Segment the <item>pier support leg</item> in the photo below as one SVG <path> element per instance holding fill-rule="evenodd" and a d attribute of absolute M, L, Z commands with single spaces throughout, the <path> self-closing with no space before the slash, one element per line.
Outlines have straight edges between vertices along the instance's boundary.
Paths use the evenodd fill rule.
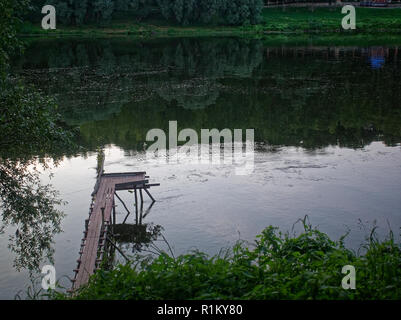
<path fill-rule="evenodd" d="M 114 234 L 114 227 L 116 223 L 116 212 L 115 205 L 114 196 L 113 198 L 113 207 L 112 205 L 113 210 L 112 221 L 113 219 L 112 224 L 112 231 Z"/>
<path fill-rule="evenodd" d="M 116 192 L 114 193 L 117 198 L 118 198 L 123 205 L 127 212 L 130 213 L 130 212 L 124 202 L 118 195 Z"/>
<path fill-rule="evenodd" d="M 127 214 L 122 223 L 122 224 L 126 224 L 125 223 L 127 219 L 130 214 L 130 212 L 124 202 L 118 195 L 115 191 L 114 194 L 120 201 L 123 205 L 127 212 Z"/>
<path fill-rule="evenodd" d="M 154 203 L 155 201 L 155 200 L 150 193 L 145 187 L 144 189 L 145 191 L 152 200 Z"/>
<path fill-rule="evenodd" d="M 120 249 L 116 244 L 114 244 L 112 240 L 108 237 L 107 236 L 107 240 L 113 247 L 113 248 L 117 250 L 126 260 L 128 262 L 130 261 Z"/>
<path fill-rule="evenodd" d="M 142 188 L 139 189 L 140 194 L 141 204 L 141 210 L 143 207 L 143 195 Z"/>
<path fill-rule="evenodd" d="M 104 230 L 104 212 L 105 208 L 103 208 L 105 207 L 101 208 L 102 218 L 102 222 L 101 229 L 103 233 Z"/>
<path fill-rule="evenodd" d="M 152 202 L 143 215 L 143 218 L 145 218 L 149 213 L 151 209 L 154 204 L 154 202 Z"/>
<path fill-rule="evenodd" d="M 137 189 L 135 186 L 134 190 L 135 198 L 135 203 L 136 219 L 136 224 L 138 224 L 138 200 L 137 193 Z"/>
<path fill-rule="evenodd" d="M 143 195 L 142 188 L 139 189 L 139 190 L 141 202 L 140 211 L 139 224 L 142 224 L 143 212 L 143 204 L 144 206 Z"/>

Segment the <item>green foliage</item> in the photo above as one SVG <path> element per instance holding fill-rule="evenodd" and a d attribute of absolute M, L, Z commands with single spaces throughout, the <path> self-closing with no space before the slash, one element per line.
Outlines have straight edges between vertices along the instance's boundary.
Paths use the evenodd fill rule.
<path fill-rule="evenodd" d="M 4 77 L 6 73 L 6 67 L 9 59 L 9 55 L 14 53 L 22 49 L 21 42 L 16 38 L 17 31 L 17 27 L 21 22 L 20 16 L 25 12 L 28 2 L 27 0 L 0 0 L 0 77 Z"/>
<path fill-rule="evenodd" d="M 228 0 L 226 1 L 221 1 L 220 8 L 219 8 L 221 16 L 225 17 L 227 23 L 231 25 L 256 24 L 260 22 L 261 14 L 263 7 L 263 0 Z"/>
<path fill-rule="evenodd" d="M 195 23 L 199 21 L 199 16 L 200 12 L 198 8 L 195 0 L 175 0 L 171 1 L 159 1 L 162 13 L 164 13 L 164 17 L 168 20 L 170 19 L 177 23 L 184 25 L 189 25 L 187 24 Z"/>
<path fill-rule="evenodd" d="M 199 10 L 199 21 L 202 23 L 208 24 L 212 22 L 213 20 L 217 19 L 217 16 L 219 4 L 219 0 L 198 0 L 197 3 Z"/>
<path fill-rule="evenodd" d="M 156 0 L 115 0 L 115 4 L 114 7 L 116 12 L 127 12 L 128 16 L 137 18 L 141 19 L 146 18 L 153 12 L 158 10 Z"/>
<path fill-rule="evenodd" d="M 262 18 L 264 27 L 266 31 L 286 31 L 308 32 L 310 31 L 323 33 L 326 32 L 344 32 L 341 26 L 341 20 L 344 16 L 338 8 L 334 8 L 316 7 L 312 13 L 307 7 L 287 7 L 284 12 L 281 8 L 270 8 L 262 10 Z M 357 25 L 357 33 L 376 33 L 391 32 L 398 33 L 401 28 L 401 22 L 399 8 L 390 8 L 385 10 L 370 8 L 356 7 Z"/>
<path fill-rule="evenodd" d="M 111 19 L 112 14 L 114 10 L 114 2 L 111 0 L 95 0 L 93 3 L 93 14 L 96 20 L 96 22 L 100 22 L 101 18 L 104 21 Z"/>
<path fill-rule="evenodd" d="M 1 149 L 0 156 L 4 158 L 25 158 L 34 155 L 47 156 L 48 152 L 56 153 L 59 147 L 64 147 L 70 143 L 71 133 L 63 130 L 58 123 L 60 117 L 56 112 L 56 106 L 54 101 L 29 88 L 25 88 L 22 84 L 9 81 L 5 81 L 2 86 L 2 90 L 0 93 L 0 128 L 2 135 L 0 142 Z"/>
<path fill-rule="evenodd" d="M 161 12 L 164 18 L 175 23 L 186 25 L 197 23 L 209 23 L 217 18 L 222 24 L 237 25 L 241 25 L 246 23 L 254 24 L 259 23 L 263 6 L 263 1 L 261 0 L 205 0 L 157 0 Z"/>
<path fill-rule="evenodd" d="M 313 12 L 303 7 L 288 7 L 282 8 L 272 7 L 266 8 L 256 5 L 249 7 L 250 16 L 244 20 L 238 20 L 238 14 L 230 15 L 230 19 L 243 25 L 239 27 L 234 25 L 223 28 L 216 28 L 215 25 L 230 25 L 227 21 L 228 17 L 223 15 L 227 8 L 222 6 L 226 0 L 200 0 L 196 1 L 198 9 L 196 16 L 191 16 L 194 21 L 188 23 L 197 26 L 190 28 L 180 28 L 182 23 L 178 23 L 170 6 L 171 0 L 133 0 L 127 4 L 124 0 L 120 0 L 123 4 L 115 4 L 111 22 L 107 29 L 98 28 L 94 25 L 79 29 L 62 27 L 52 31 L 53 34 L 66 35 L 99 35 L 106 34 L 119 32 L 126 34 L 127 30 L 136 28 L 136 31 L 130 30 L 129 34 L 143 37 L 142 28 L 150 30 L 147 36 L 167 37 L 172 36 L 234 35 L 244 37 L 264 37 L 269 41 L 274 37 L 272 33 L 286 33 L 286 39 L 298 37 L 301 33 L 326 34 L 327 38 L 331 37 L 339 39 L 343 42 L 349 42 L 360 39 L 361 34 L 381 34 L 376 40 L 393 37 L 397 37 L 401 30 L 401 21 L 398 8 L 389 8 L 385 10 L 378 8 L 371 8 L 355 7 L 358 20 L 357 30 L 343 30 L 340 22 L 344 15 L 335 7 L 316 7 Z M 40 20 L 42 15 L 30 18 L 30 23 L 25 22 L 20 32 L 24 34 L 48 34 L 47 30 L 40 29 Z M 34 11 L 40 12 L 38 8 Z M 172 27 L 167 29 L 166 25 Z"/>
<path fill-rule="evenodd" d="M 8 159 L 0 159 L 0 177 L 1 183 L 0 187 L 1 217 L 1 222 L 0 231 L 2 231 L 8 226 L 12 226 L 16 228 L 16 232 L 10 236 L 8 246 L 15 255 L 14 262 L 14 267 L 19 271 L 23 269 L 38 271 L 41 263 L 45 259 L 52 261 L 52 256 L 54 252 L 52 247 L 54 235 L 61 232 L 61 221 L 64 215 L 58 208 L 63 202 L 58 197 L 58 192 L 52 189 L 51 185 L 45 185 L 41 184 L 40 178 L 36 171 L 28 168 L 36 165 L 35 161 L 26 161 L 22 162 Z"/>
<path fill-rule="evenodd" d="M 0 0 L 0 131 L 0 203 L 1 217 L 0 234 L 9 225 L 15 226 L 16 232 L 10 238 L 9 246 L 15 255 L 14 265 L 18 271 L 23 268 L 31 270 L 38 269 L 43 258 L 51 259 L 53 253 L 52 246 L 53 235 L 61 231 L 60 226 L 62 214 L 57 208 L 62 202 L 58 199 L 57 194 L 50 186 L 41 184 L 40 175 L 37 166 L 47 167 L 47 156 L 59 154 L 60 150 L 73 145 L 71 138 L 72 134 L 64 130 L 59 123 L 54 102 L 32 88 L 24 86 L 22 82 L 13 78 L 8 72 L 9 57 L 22 48 L 22 43 L 16 36 L 21 14 L 25 12 L 29 1 L 22 0 Z"/>
<path fill-rule="evenodd" d="M 52 5 L 54 5 L 57 11 L 57 17 L 62 23 L 67 24 L 76 25 L 80 25 L 91 22 L 102 23 L 106 22 L 111 19 L 112 15 L 114 11 L 115 1 L 113 0 L 54 0 Z"/>
<path fill-rule="evenodd" d="M 308 224 L 305 217 L 302 221 L 303 231 L 300 235 L 279 232 L 277 228 L 270 226 L 259 235 L 253 247 L 240 242 L 230 250 L 211 258 L 204 253 L 197 251 L 174 258 L 164 253 L 156 258 L 139 260 L 134 264 L 120 265 L 112 271 L 99 271 L 92 277 L 88 286 L 81 289 L 74 298 L 79 299 L 252 299 L 401 299 L 401 245 L 395 242 L 392 234 L 381 242 L 374 237 L 374 230 L 364 246 L 366 253 L 359 255 L 343 246 L 344 237 L 337 241 L 333 241 L 325 234 Z M 356 270 L 356 290 L 344 290 L 341 285 L 342 279 L 345 275 L 341 272 L 344 265 L 353 265 Z M 66 299 L 66 295 L 53 292 L 53 298 Z"/>
<path fill-rule="evenodd" d="M 52 244 L 53 236 L 61 231 L 60 225 L 63 214 L 57 209 L 62 202 L 58 197 L 58 193 L 50 186 L 42 184 L 37 166 L 48 167 L 47 160 L 49 156 L 57 157 L 66 148 L 72 147 L 72 133 L 65 130 L 58 123 L 58 116 L 55 110 L 54 101 L 33 90 L 33 88 L 25 87 L 22 83 L 6 79 L 1 82 L 0 101 L 0 130 L 1 134 L 0 143 L 0 200 L 1 220 L 0 233 L 6 226 L 14 226 L 18 231 L 10 238 L 9 247 L 15 254 L 14 266 L 18 270 L 25 268 L 37 271 L 43 258 L 51 259 L 53 253 Z"/>
<path fill-rule="evenodd" d="M 116 13 L 126 11 L 129 16 L 142 19 L 152 15 L 161 17 L 171 23 L 182 25 L 201 24 L 208 24 L 215 21 L 222 24 L 239 25 L 246 23 L 254 24 L 259 23 L 263 6 L 263 0 L 236 0 L 232 1 L 226 0 L 54 0 L 52 4 L 57 8 L 57 16 L 62 23 L 70 25 L 79 25 L 96 22 L 97 23 L 106 22 L 112 18 Z M 46 3 L 42 0 L 34 0 L 35 4 L 35 10 L 37 11 Z"/>

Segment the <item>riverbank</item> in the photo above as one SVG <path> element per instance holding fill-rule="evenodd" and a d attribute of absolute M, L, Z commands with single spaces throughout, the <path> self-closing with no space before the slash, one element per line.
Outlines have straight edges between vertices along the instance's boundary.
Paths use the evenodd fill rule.
<path fill-rule="evenodd" d="M 356 8 L 356 30 L 342 30 L 341 21 L 344 16 L 341 12 L 341 7 L 335 6 L 331 7 L 299 7 L 265 8 L 262 13 L 262 23 L 257 25 L 239 26 L 190 26 L 186 27 L 174 25 L 168 25 L 162 21 L 152 21 L 136 22 L 125 17 L 113 19 L 110 24 L 104 26 L 96 25 L 87 25 L 80 27 L 75 27 L 59 25 L 56 30 L 47 31 L 40 28 L 40 21 L 36 24 L 26 23 L 21 27 L 19 34 L 25 36 L 53 36 L 57 37 L 72 36 L 98 37 L 109 36 L 132 36 L 149 38 L 156 37 L 223 36 L 264 37 L 279 34 L 325 34 L 330 33 L 353 34 L 374 34 L 378 33 L 401 34 L 401 8 L 388 8 L 384 10 L 380 8 Z"/>

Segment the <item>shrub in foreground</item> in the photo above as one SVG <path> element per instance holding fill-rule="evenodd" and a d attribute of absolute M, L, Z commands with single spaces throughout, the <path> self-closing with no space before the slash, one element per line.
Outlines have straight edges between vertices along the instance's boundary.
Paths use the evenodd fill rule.
<path fill-rule="evenodd" d="M 199 251 L 173 258 L 166 254 L 162 254 L 153 260 L 145 259 L 136 264 L 119 265 L 113 271 L 99 271 L 92 277 L 88 286 L 80 290 L 74 299 L 401 299 L 401 245 L 395 242 L 392 234 L 382 242 L 376 239 L 374 231 L 361 249 L 364 254 L 358 254 L 344 247 L 343 240 L 333 241 L 327 235 L 304 223 L 304 231 L 299 235 L 283 234 L 273 227 L 268 227 L 257 238 L 255 245 L 251 248 L 240 242 L 231 250 L 212 258 Z M 353 265 L 356 270 L 356 290 L 343 290 L 341 283 L 344 276 L 341 271 L 344 265 Z M 53 298 L 67 298 L 62 294 L 55 294 Z"/>

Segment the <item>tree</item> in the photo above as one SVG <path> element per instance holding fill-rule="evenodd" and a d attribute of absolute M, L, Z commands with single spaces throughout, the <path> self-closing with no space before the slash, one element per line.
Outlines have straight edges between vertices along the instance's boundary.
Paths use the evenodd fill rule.
<path fill-rule="evenodd" d="M 111 17 L 113 13 L 114 9 L 114 4 L 113 0 L 95 0 L 93 3 L 93 11 L 92 15 L 93 15 L 95 21 L 98 23 L 102 20 L 107 22 Z"/>
<path fill-rule="evenodd" d="M 167 20 L 183 25 L 198 23 L 209 23 L 214 19 L 219 20 L 220 23 L 234 25 L 241 25 L 245 23 L 255 24 L 259 22 L 263 5 L 263 0 L 196 0 L 157 0 L 160 11 L 163 17 Z"/>
<path fill-rule="evenodd" d="M 101 23 L 99 22 L 106 22 L 111 19 L 112 15 L 114 11 L 116 0 L 54 0 L 53 3 L 57 10 L 57 16 L 63 24 L 80 25 L 93 22 Z M 123 2 L 120 0 L 120 4 Z"/>
<path fill-rule="evenodd" d="M 17 27 L 21 22 L 21 15 L 25 13 L 24 7 L 25 9 L 27 7 L 28 1 L 26 0 L 0 0 L 0 75 L 0 79 L 4 79 L 6 72 L 7 67 L 10 54 L 11 54 L 22 49 L 21 43 L 18 40 L 16 35 L 17 33 Z"/>
<path fill-rule="evenodd" d="M 54 0 L 53 3 L 57 10 L 57 16 L 62 23 L 70 25 L 80 25 L 93 22 L 108 22 L 116 12 L 129 12 L 130 16 L 142 19 L 154 14 L 172 23 L 183 25 L 188 25 L 200 23 L 208 24 L 213 22 L 221 24 L 240 25 L 247 23 L 254 24 L 259 23 L 264 0 Z M 40 6 L 45 4 L 45 0 L 33 0 L 37 11 Z"/>
<path fill-rule="evenodd" d="M 0 133 L 0 209 L 2 217 L 1 233 L 7 225 L 14 225 L 17 229 L 15 235 L 11 237 L 9 246 L 17 255 L 14 265 L 19 269 L 26 266 L 30 270 L 39 268 L 42 257 L 50 258 L 52 254 L 51 246 L 53 235 L 60 231 L 60 225 L 62 214 L 57 208 L 61 203 L 51 186 L 41 184 L 39 172 L 37 166 L 47 167 L 49 157 L 59 155 L 59 150 L 68 146 L 73 147 L 72 134 L 60 125 L 54 101 L 44 96 L 30 87 L 25 85 L 19 79 L 12 79 L 8 73 L 9 57 L 22 48 L 22 44 L 16 35 L 17 25 L 28 4 L 26 0 L 0 0 Z"/>
<path fill-rule="evenodd" d="M 199 21 L 206 24 L 211 22 L 212 20 L 217 19 L 217 16 L 219 4 L 219 0 L 200 0 L 198 1 L 199 11 Z"/>
<path fill-rule="evenodd" d="M 263 0 L 222 0 L 219 9 L 220 11 L 219 15 L 225 18 L 225 23 L 233 25 L 240 25 L 248 23 L 252 24 L 256 24 L 260 22 L 262 9 L 263 9 Z"/>

